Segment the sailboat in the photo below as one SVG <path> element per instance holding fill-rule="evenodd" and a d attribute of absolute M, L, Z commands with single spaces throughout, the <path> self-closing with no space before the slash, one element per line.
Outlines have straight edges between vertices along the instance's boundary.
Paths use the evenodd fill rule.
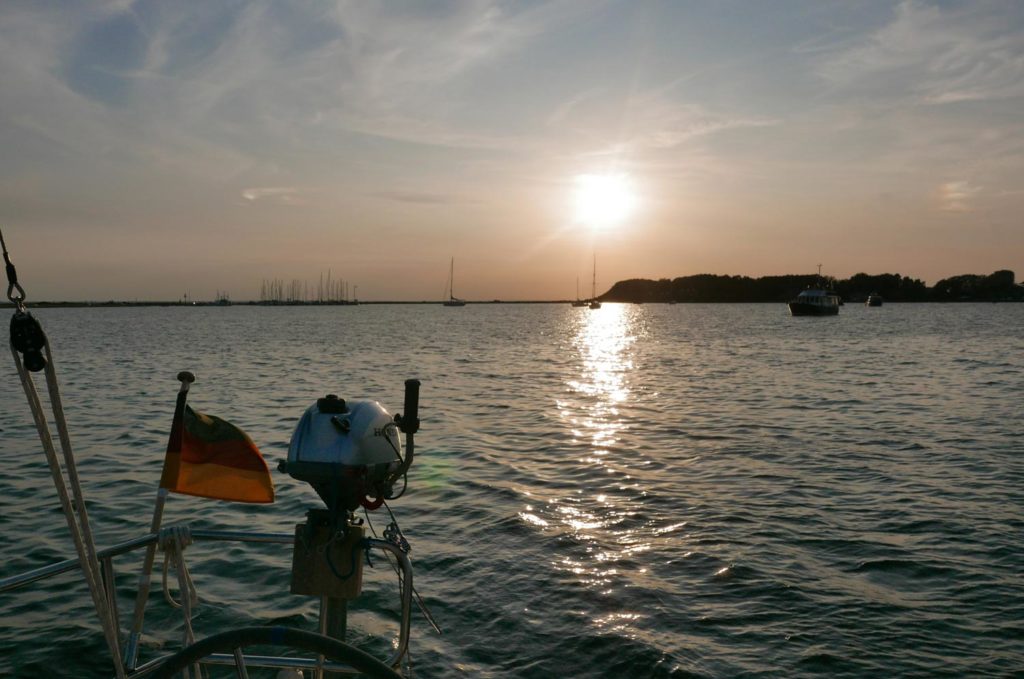
<path fill-rule="evenodd" d="M 466 302 L 465 301 L 454 296 L 453 287 L 454 257 L 451 261 L 449 278 L 446 286 L 447 298 L 443 300 L 443 305 L 447 307 L 460 307 L 465 306 Z"/>
<path fill-rule="evenodd" d="M 590 309 L 600 309 L 602 305 L 596 296 L 596 255 L 595 253 L 594 258 L 592 286 L 592 294 L 589 306 Z"/>
<path fill-rule="evenodd" d="M 579 278 L 577 275 L 576 288 L 576 299 L 571 303 L 572 307 L 586 307 L 588 303 L 584 300 L 580 299 L 579 292 Z"/>

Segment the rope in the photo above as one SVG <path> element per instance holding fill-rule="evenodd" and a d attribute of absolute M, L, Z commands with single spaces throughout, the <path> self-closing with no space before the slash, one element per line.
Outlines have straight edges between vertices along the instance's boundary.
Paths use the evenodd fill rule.
<path fill-rule="evenodd" d="M 384 505 L 392 518 L 392 522 L 385 530 L 384 539 L 394 544 L 407 553 L 412 550 L 405 538 L 389 505 L 385 501 Z M 421 613 L 437 634 L 441 635 L 443 632 L 426 605 L 417 589 L 413 587 L 413 593 Z M 400 586 L 402 581 L 402 573 L 398 564 L 392 558 L 390 553 L 385 552 L 385 557 L 398 577 Z M 364 509 L 365 520 L 374 537 L 379 537 L 374 527 L 368 511 Z M 395 542 L 395 533 L 401 537 L 401 542 Z M 395 532 L 391 532 L 391 525 L 394 525 Z"/>
<path fill-rule="evenodd" d="M 104 585 L 88 518 L 86 505 L 79 480 L 73 452 L 60 398 L 55 370 L 49 344 L 47 339 L 44 345 L 48 359 L 45 373 L 54 419 L 58 432 L 74 502 L 69 495 L 68 486 L 50 432 L 45 413 L 30 373 L 26 368 L 18 351 L 12 343 L 11 348 L 15 363 L 43 448 L 76 551 L 109 649 L 113 658 L 117 678 L 122 679 L 126 677 L 121 657 L 118 636 L 119 632 L 108 604 L 108 594 Z"/>
<path fill-rule="evenodd" d="M 183 613 L 185 634 L 184 639 L 185 647 L 196 642 L 192 625 L 192 608 L 199 603 L 198 594 L 184 558 L 184 551 L 192 542 L 189 524 L 180 524 L 160 529 L 158 539 L 159 545 L 164 554 L 162 578 L 162 586 L 164 597 L 168 604 L 174 608 L 181 609 Z M 181 601 L 175 600 L 170 591 L 168 582 L 169 566 L 173 559 Z"/>
<path fill-rule="evenodd" d="M 198 594 L 184 558 L 184 550 L 193 542 L 189 524 L 179 524 L 159 529 L 158 542 L 165 555 L 163 566 L 162 587 L 165 600 L 171 607 L 182 609 L 184 626 L 184 647 L 188 647 L 195 643 L 195 636 L 192 624 L 192 608 L 199 603 Z M 176 601 L 171 594 L 168 584 L 169 562 L 174 561 L 181 601 Z M 203 679 L 204 673 L 200 665 L 196 663 L 183 670 L 184 679 Z"/>
<path fill-rule="evenodd" d="M 139 582 L 131 626 L 125 652 L 125 662 L 128 668 L 134 670 L 137 666 L 139 645 L 141 638 L 144 620 L 145 608 L 150 594 L 151 580 L 157 547 L 156 543 L 152 543 L 147 546 L 142 571 L 139 577 Z M 149 533 L 158 534 L 161 526 L 163 511 L 168 493 L 167 489 L 161 488 L 158 491 Z"/>

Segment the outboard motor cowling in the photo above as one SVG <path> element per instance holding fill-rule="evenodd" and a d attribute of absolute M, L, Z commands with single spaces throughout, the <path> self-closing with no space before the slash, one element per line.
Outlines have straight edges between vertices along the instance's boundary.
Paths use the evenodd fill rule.
<path fill-rule="evenodd" d="M 331 394 L 320 399 L 305 412 L 292 435 L 286 464 L 282 462 L 281 469 L 293 477 L 311 484 L 332 512 L 351 511 L 360 505 L 375 509 L 392 491 L 391 486 L 403 464 L 401 435 L 393 417 L 376 401 L 366 400 L 346 401 Z"/>

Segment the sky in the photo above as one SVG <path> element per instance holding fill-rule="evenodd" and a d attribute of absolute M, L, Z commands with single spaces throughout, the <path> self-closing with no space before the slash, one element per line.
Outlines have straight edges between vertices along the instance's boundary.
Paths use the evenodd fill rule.
<path fill-rule="evenodd" d="M 793 273 L 899 273 L 933 283 L 947 276 L 1011 269 L 1024 276 L 1024 10 L 1021 0 L 945 2 L 748 1 L 497 2 L 489 0 L 395 2 L 254 0 L 201 2 L 5 0 L 0 6 L 0 224 L 30 300 L 211 299 L 219 289 L 238 301 L 258 297 L 262 279 L 317 281 L 329 271 L 368 300 L 441 299 L 453 257 L 456 295 L 470 299 L 564 299 L 589 290 L 595 256 L 598 293 L 627 278 L 668 278 L 703 273 L 757 276 Z M 593 177 L 613 177 L 628 194 L 629 208 L 615 220 L 592 219 L 601 190 L 580 200 L 580 187 Z"/>

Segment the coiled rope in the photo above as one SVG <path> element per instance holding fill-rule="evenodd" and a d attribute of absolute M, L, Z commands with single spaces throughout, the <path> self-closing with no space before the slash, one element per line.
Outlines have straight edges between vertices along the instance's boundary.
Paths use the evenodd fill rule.
<path fill-rule="evenodd" d="M 184 551 L 192 542 L 189 524 L 178 524 L 160 529 L 158 540 L 159 545 L 164 554 L 162 581 L 163 594 L 167 603 L 174 608 L 182 610 L 184 621 L 184 643 L 186 647 L 195 642 L 195 638 L 192 623 L 192 608 L 199 603 L 198 594 L 184 558 Z M 179 593 L 181 597 L 180 601 L 174 599 L 168 584 L 169 567 L 172 561 L 177 575 Z"/>

